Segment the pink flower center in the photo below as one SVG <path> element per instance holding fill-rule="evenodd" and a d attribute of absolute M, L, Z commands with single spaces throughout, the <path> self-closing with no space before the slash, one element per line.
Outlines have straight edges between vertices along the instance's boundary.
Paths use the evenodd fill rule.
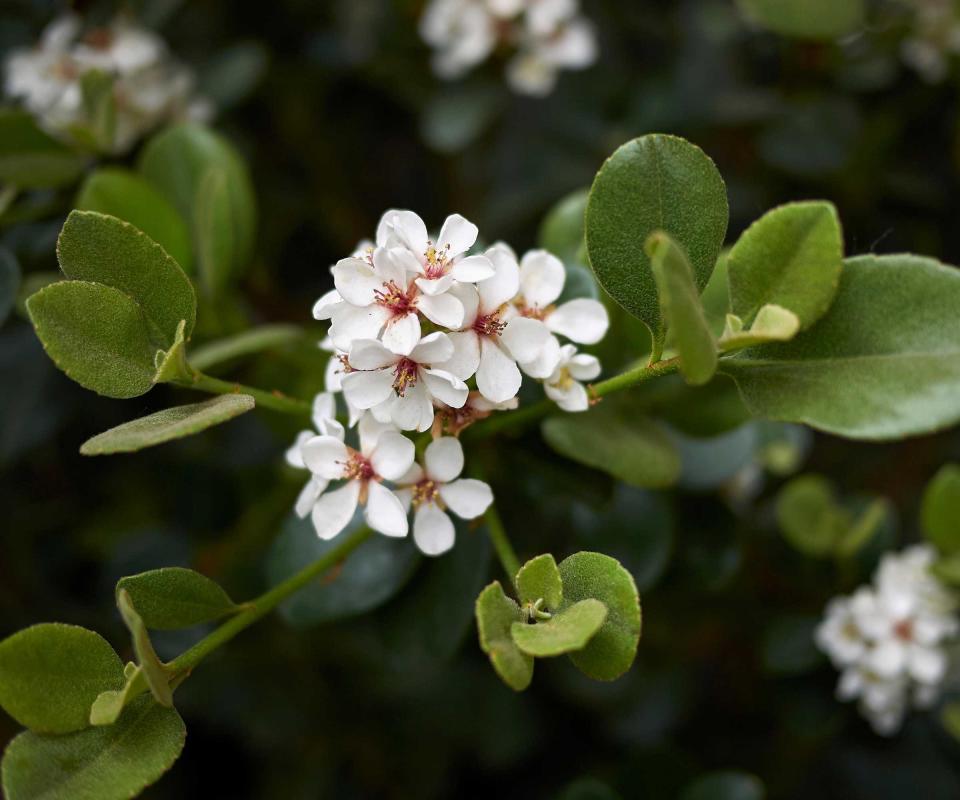
<path fill-rule="evenodd" d="M 494 313 L 477 317 L 473 324 L 472 328 L 478 335 L 487 337 L 500 336 L 507 323 L 500 320 L 500 312 L 499 310 Z"/>
<path fill-rule="evenodd" d="M 412 503 L 415 508 L 425 503 L 437 503 L 439 495 L 439 487 L 434 481 L 428 478 L 424 478 L 412 487 Z"/>
<path fill-rule="evenodd" d="M 406 357 L 402 357 L 397 363 L 394 372 L 394 379 L 393 386 L 394 390 L 398 396 L 403 397 L 406 390 L 416 384 L 419 376 L 419 364 Z"/>
<path fill-rule="evenodd" d="M 106 50 L 112 45 L 113 39 L 113 34 L 109 28 L 96 28 L 89 31 L 83 38 L 85 43 L 94 48 L 102 50 Z"/>
<path fill-rule="evenodd" d="M 894 627 L 894 633 L 896 637 L 904 641 L 912 641 L 913 637 L 913 630 L 912 621 L 908 619 L 899 621 Z"/>
<path fill-rule="evenodd" d="M 395 316 L 403 316 L 416 311 L 416 301 L 417 291 L 416 286 L 412 284 L 409 289 L 404 290 L 397 286 L 395 282 L 390 281 L 383 284 L 382 289 L 374 291 L 375 302 L 386 308 Z"/>
<path fill-rule="evenodd" d="M 430 242 L 424 255 L 426 260 L 425 271 L 425 276 L 429 279 L 433 280 L 444 276 L 448 270 L 449 266 L 448 253 L 451 245 L 447 244 L 439 250 Z"/>
<path fill-rule="evenodd" d="M 378 478 L 370 461 L 360 453 L 356 451 L 350 451 L 348 460 L 344 468 L 343 478 L 350 480 L 359 480 L 365 483 L 373 479 Z"/>

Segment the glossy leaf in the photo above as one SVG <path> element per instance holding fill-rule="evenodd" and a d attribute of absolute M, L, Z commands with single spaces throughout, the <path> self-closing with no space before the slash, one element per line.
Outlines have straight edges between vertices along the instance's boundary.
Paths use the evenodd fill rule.
<path fill-rule="evenodd" d="M 843 239 L 839 220 L 834 205 L 821 200 L 783 205 L 768 212 L 748 228 L 729 252 L 727 261 L 732 311 L 749 325 L 763 307 L 773 304 L 793 312 L 799 320 L 802 328 L 807 329 L 826 313 L 837 291 L 843 260 Z"/>
<path fill-rule="evenodd" d="M 599 553 L 579 552 L 560 562 L 559 569 L 563 583 L 565 603 L 573 604 L 589 598 L 597 599 L 607 607 L 607 616 L 602 626 L 583 649 L 569 655 L 570 659 L 581 672 L 596 680 L 614 680 L 626 672 L 634 661 L 641 631 L 641 613 L 639 596 L 632 576 L 614 559 Z"/>
<path fill-rule="evenodd" d="M 495 581 L 486 587 L 477 598 L 475 610 L 480 644 L 481 648 L 488 656 L 497 674 L 508 686 L 516 691 L 522 691 L 528 687 L 532 679 L 534 662 L 532 657 L 521 652 L 513 640 L 511 634 L 511 625 L 521 621 L 520 607 L 513 600 L 505 595 L 499 582 Z"/>
<path fill-rule="evenodd" d="M 561 611 L 555 612 L 550 619 L 530 624 L 525 621 L 515 622 L 511 625 L 511 635 L 514 642 L 522 652 L 535 657 L 551 657 L 583 649 L 602 626 L 607 616 L 606 606 L 599 600 L 588 598 L 564 607 Z"/>
<path fill-rule="evenodd" d="M 117 592 L 117 604 L 125 623 L 131 634 L 138 664 L 153 697 L 163 706 L 172 706 L 172 690 L 169 684 L 170 675 L 157 656 L 144 623 L 133 605 L 130 595 L 125 589 L 119 588 Z"/>
<path fill-rule="evenodd" d="M 590 262 L 600 283 L 617 302 L 656 333 L 661 327 L 660 306 L 649 258 L 644 249 L 648 236 L 659 229 L 666 232 L 687 252 L 698 292 L 704 288 L 714 268 L 726 233 L 728 208 L 724 183 L 712 160 L 696 146 L 678 137 L 651 134 L 624 144 L 608 159 L 598 173 L 592 187 L 586 213 L 586 239 Z"/>
<path fill-rule="evenodd" d="M 75 203 L 77 209 L 97 212 L 119 218 L 131 224 L 159 245 L 187 272 L 191 271 L 193 263 L 189 228 L 177 209 L 153 186 L 141 176 L 129 170 L 117 167 L 103 167 L 89 174 L 79 190 Z"/>
<path fill-rule="evenodd" d="M 151 334 L 159 345 L 167 347 L 173 345 L 180 320 L 186 320 L 185 338 L 189 339 L 193 329 L 196 313 L 196 297 L 191 283 L 179 265 L 156 243 L 132 225 L 115 217 L 90 211 L 74 211 L 68 216 L 58 239 L 57 251 L 61 269 L 68 278 L 96 282 L 113 287 L 130 296 L 141 308 L 151 327 Z"/>
<path fill-rule="evenodd" d="M 786 36 L 804 39 L 827 40 L 839 38 L 862 28 L 865 24 L 866 0 L 736 0 L 746 16 L 757 24 L 773 32 Z"/>
<path fill-rule="evenodd" d="M 11 251 L 4 247 L 0 247 L 0 325 L 1 327 L 15 304 L 20 285 L 21 277 L 19 263 Z"/>
<path fill-rule="evenodd" d="M 562 592 L 562 584 L 556 562 L 551 554 L 543 554 L 525 563 L 518 572 L 515 582 L 521 603 L 532 603 L 542 599 L 546 610 L 550 611 L 560 609 L 563 597 Z"/>
<path fill-rule="evenodd" d="M 777 497 L 776 512 L 778 523 L 786 539 L 799 551 L 808 555 L 820 557 L 832 555 L 851 522 L 845 511 L 837 505 L 832 485 L 821 475 L 803 475 L 786 484 Z"/>
<path fill-rule="evenodd" d="M 921 519 L 924 535 L 943 554 L 952 554 L 960 552 L 960 466 L 949 464 L 941 468 L 925 489 L 921 510 Z"/>
<path fill-rule="evenodd" d="M 79 177 L 85 165 L 85 158 L 40 130 L 28 112 L 11 109 L 0 109 L 0 184 L 9 184 L 28 189 L 54 187 L 70 183 Z"/>
<path fill-rule="evenodd" d="M 45 733 L 66 733 L 87 727 L 90 706 L 101 692 L 118 688 L 123 685 L 123 664 L 109 643 L 97 633 L 78 626 L 44 622 L 22 630 L 0 642 L 0 706 L 21 724 L 35 731 Z"/>
<path fill-rule="evenodd" d="M 255 400 L 248 395 L 232 394 L 217 397 L 201 402 L 169 408 L 123 424 L 95 436 L 85 442 L 80 449 L 81 454 L 88 456 L 132 452 L 195 434 L 213 426 L 218 425 L 255 408 Z"/>
<path fill-rule="evenodd" d="M 684 252 L 669 236 L 662 232 L 656 232 L 647 239 L 645 250 L 650 259 L 659 297 L 663 320 L 672 337 L 673 346 L 677 351 L 681 372 L 690 385 L 701 385 L 709 381 L 716 371 L 717 363 L 717 345 L 708 326 L 690 265 Z"/>
<path fill-rule="evenodd" d="M 241 610 L 218 584 L 200 573 L 182 567 L 166 567 L 122 578 L 117 585 L 117 592 L 126 591 L 143 622 L 148 628 L 160 630 L 172 630 L 188 627 L 215 620 Z"/>
<path fill-rule="evenodd" d="M 762 782 L 755 776 L 749 773 L 734 771 L 722 771 L 709 774 L 699 779 L 685 789 L 679 800 L 764 800 L 766 793 Z"/>
<path fill-rule="evenodd" d="M 86 388 L 108 397 L 129 398 L 144 394 L 153 386 L 155 346 L 151 340 L 147 324 L 139 305 L 118 289 L 98 283 L 79 281 L 61 281 L 45 287 L 27 299 L 27 311 L 46 352 L 58 367 L 72 379 Z"/>
<path fill-rule="evenodd" d="M 158 705 L 150 696 L 143 696 L 134 701 L 114 725 L 95 727 L 62 736 L 45 736 L 29 732 L 22 733 L 11 742 L 4 754 L 2 765 L 2 779 L 6 800 L 124 800 L 135 796 L 162 776 L 178 758 L 184 746 L 186 731 L 183 721 L 175 710 Z"/>
<path fill-rule="evenodd" d="M 929 259 L 908 255 L 864 256 L 845 261 L 839 291 L 828 313 L 812 328 L 785 344 L 761 346 L 722 363 L 722 370 L 734 377 L 752 413 L 773 419 L 804 423 L 828 432 L 860 439 L 891 439 L 933 431 L 960 421 L 960 316 L 960 271 Z"/>

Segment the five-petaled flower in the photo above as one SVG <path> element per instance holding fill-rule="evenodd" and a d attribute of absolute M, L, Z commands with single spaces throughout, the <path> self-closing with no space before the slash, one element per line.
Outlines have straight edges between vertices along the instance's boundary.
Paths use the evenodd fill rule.
<path fill-rule="evenodd" d="M 587 390 L 581 382 L 595 379 L 601 372 L 600 362 L 595 356 L 577 353 L 575 346 L 567 344 L 561 348 L 559 361 L 553 373 L 544 382 L 545 393 L 562 409 L 569 412 L 579 412 L 587 410 L 590 405 L 590 398 Z"/>

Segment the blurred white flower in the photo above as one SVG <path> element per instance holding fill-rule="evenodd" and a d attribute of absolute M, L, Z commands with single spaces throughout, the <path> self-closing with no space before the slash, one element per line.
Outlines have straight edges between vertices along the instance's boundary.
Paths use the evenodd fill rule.
<path fill-rule="evenodd" d="M 947 77 L 951 58 L 960 54 L 960 15 L 953 0 L 913 0 L 913 25 L 911 33 L 901 44 L 901 58 L 927 82 L 936 84 Z"/>
<path fill-rule="evenodd" d="M 312 419 L 315 430 L 306 430 L 299 432 L 294 443 L 286 452 L 285 459 L 290 466 L 300 469 L 307 469 L 300 449 L 308 441 L 318 435 L 324 435 L 336 437 L 342 441 L 344 437 L 344 428 L 336 419 L 336 407 L 334 394 L 327 392 L 316 395 L 312 407 Z M 310 513 L 316 501 L 326 488 L 329 482 L 312 474 L 295 502 L 295 512 L 302 520 Z"/>
<path fill-rule="evenodd" d="M 590 406 L 590 397 L 582 382 L 592 380 L 599 376 L 601 369 L 600 362 L 595 356 L 577 353 L 576 347 L 572 345 L 564 345 L 560 351 L 560 359 L 553 373 L 544 382 L 545 393 L 562 409 L 569 412 L 585 412 Z"/>

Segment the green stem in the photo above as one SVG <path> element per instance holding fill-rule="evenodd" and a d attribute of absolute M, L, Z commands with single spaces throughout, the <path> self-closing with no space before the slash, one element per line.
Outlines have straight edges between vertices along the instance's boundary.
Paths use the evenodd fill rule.
<path fill-rule="evenodd" d="M 286 396 L 278 391 L 271 392 L 237 383 L 221 380 L 194 370 L 192 378 L 187 378 L 181 381 L 177 381 L 177 385 L 214 394 L 246 394 L 254 397 L 257 406 L 268 408 L 283 413 L 304 417 L 309 417 L 311 410 L 310 404 L 304 401 Z"/>
<path fill-rule="evenodd" d="M 506 532 L 505 528 L 495 506 L 491 505 L 485 513 L 485 521 L 488 533 L 502 566 L 512 585 L 520 568 L 520 562 Z"/>
<path fill-rule="evenodd" d="M 245 610 L 230 618 L 202 640 L 167 665 L 175 673 L 190 671 L 211 653 L 245 629 L 265 616 L 284 600 L 304 587 L 344 559 L 372 535 L 372 529 L 363 527 L 343 539 L 334 547 L 320 558 L 292 576 L 245 605 Z"/>

